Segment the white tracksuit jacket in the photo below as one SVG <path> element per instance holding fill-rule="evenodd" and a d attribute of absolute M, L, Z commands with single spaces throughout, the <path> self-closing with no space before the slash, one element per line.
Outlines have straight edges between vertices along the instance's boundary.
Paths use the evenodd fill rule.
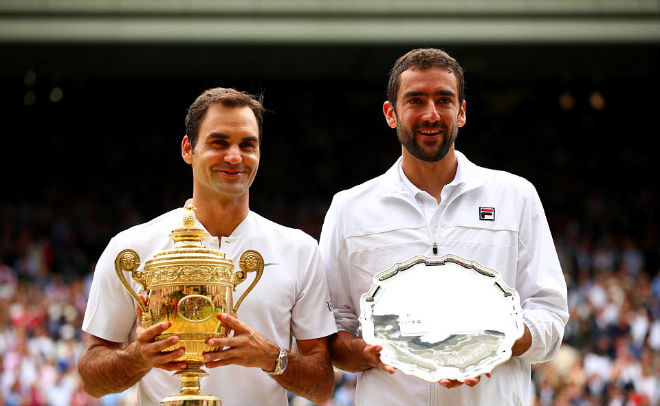
<path fill-rule="evenodd" d="M 494 370 L 490 379 L 485 377 L 474 387 L 463 386 L 448 389 L 399 372 L 390 375 L 376 368 L 359 373 L 356 397 L 356 405 L 530 405 L 533 401 L 533 386 L 530 378 L 531 364 L 548 361 L 555 356 L 560 346 L 568 317 L 566 284 L 539 196 L 531 183 L 520 177 L 505 172 L 480 168 L 457 151 L 458 167 L 455 179 L 443 188 L 440 206 L 428 220 L 410 188 L 401 178 L 401 159 L 383 175 L 335 195 L 325 219 L 320 241 L 321 257 L 327 276 L 338 329 L 359 334 L 360 296 L 370 288 L 374 274 L 415 255 L 434 255 L 433 246 L 437 244 L 437 255 L 454 254 L 499 271 L 507 284 L 518 291 L 524 312 L 524 320 L 532 335 L 532 347 L 519 357 L 514 357 Z M 480 219 L 480 208 L 494 208 L 494 218 L 489 220 Z"/>

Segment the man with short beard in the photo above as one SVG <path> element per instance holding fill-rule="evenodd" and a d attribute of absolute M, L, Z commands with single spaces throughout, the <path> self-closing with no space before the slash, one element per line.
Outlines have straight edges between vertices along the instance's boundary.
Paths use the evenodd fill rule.
<path fill-rule="evenodd" d="M 555 356 L 560 346 L 568 316 L 566 286 L 540 199 L 532 184 L 517 176 L 476 166 L 454 147 L 459 128 L 467 123 L 463 70 L 456 60 L 443 51 L 435 49 L 415 49 L 399 58 L 390 72 L 387 95 L 383 110 L 388 125 L 396 130 L 402 146 L 402 156 L 385 174 L 336 195 L 326 216 L 320 240 L 321 255 L 328 280 L 339 332 L 329 340 L 333 364 L 345 370 L 359 372 L 355 404 L 362 405 L 442 404 L 453 405 L 532 404 L 531 364 L 548 361 Z M 417 255 L 439 256 L 454 254 L 499 271 L 507 284 L 518 291 L 524 311 L 524 335 L 512 345 L 512 358 L 483 379 L 479 377 L 462 382 L 444 379 L 437 383 L 428 383 L 400 372 L 380 360 L 381 346 L 367 345 L 360 336 L 358 322 L 360 296 L 369 290 L 374 274 Z M 439 317 L 453 309 L 438 309 Z"/>

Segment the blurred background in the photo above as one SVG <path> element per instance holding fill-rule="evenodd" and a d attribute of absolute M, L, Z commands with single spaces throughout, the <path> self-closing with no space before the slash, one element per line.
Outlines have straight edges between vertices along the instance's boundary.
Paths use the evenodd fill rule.
<path fill-rule="evenodd" d="M 656 0 L 504 0 L 500 1 L 306 0 L 158 0 L 0 0 L 0 106 L 4 152 L 0 165 L 0 405 L 114 405 L 135 403 L 133 391 L 92 400 L 81 389 L 75 366 L 85 340 L 80 330 L 95 261 L 113 234 L 183 204 L 192 193 L 190 168 L 179 157 L 186 110 L 198 94 L 210 87 L 227 86 L 265 95 L 266 113 L 261 166 L 251 194 L 251 208 L 266 217 L 317 237 L 333 194 L 385 172 L 400 155 L 400 144 L 381 116 L 388 72 L 396 58 L 414 47 L 444 48 L 461 63 L 466 73 L 467 125 L 460 131 L 456 146 L 478 165 L 515 172 L 533 182 L 542 198 L 569 288 L 570 319 L 558 359 L 533 367 L 537 405 L 658 405 L 660 401 L 660 293 L 659 194 L 655 142 L 658 132 L 658 69 L 660 61 L 660 7 Z M 337 371 L 335 397 L 327 404 L 352 405 L 356 375 Z M 307 399 L 291 396 L 291 404 L 309 404 Z"/>

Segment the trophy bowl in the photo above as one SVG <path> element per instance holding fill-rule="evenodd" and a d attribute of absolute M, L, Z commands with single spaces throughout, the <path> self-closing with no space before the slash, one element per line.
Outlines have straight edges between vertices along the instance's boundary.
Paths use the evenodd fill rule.
<path fill-rule="evenodd" d="M 139 255 L 134 250 L 126 249 L 117 254 L 115 265 L 117 276 L 142 310 L 142 326 L 148 327 L 161 322 L 171 322 L 171 327 L 155 338 L 160 341 L 177 334 L 180 342 L 163 350 L 171 351 L 184 347 L 186 352 L 175 361 L 186 361 L 187 367 L 177 371 L 182 385 L 180 393 L 164 398 L 160 405 L 173 406 L 221 406 L 222 402 L 215 396 L 200 393 L 200 378 L 208 374 L 201 368 L 204 364 L 203 353 L 218 350 L 205 343 L 209 338 L 224 337 L 229 333 L 216 316 L 217 312 L 235 315 L 240 304 L 260 279 L 264 266 L 263 258 L 257 251 L 249 250 L 242 254 L 239 261 L 240 271 L 234 272 L 233 263 L 221 252 L 204 248 L 202 241 L 209 234 L 195 226 L 195 218 L 192 206 L 187 206 L 183 221 L 183 227 L 173 230 L 170 236 L 174 241 L 175 249 L 158 253 L 145 263 L 143 269 L 138 269 L 140 265 Z M 253 281 L 234 306 L 233 295 L 234 288 L 246 279 L 249 272 L 257 272 Z M 133 278 L 148 294 L 146 304 L 130 286 L 124 276 L 123 271 L 131 272 Z"/>
<path fill-rule="evenodd" d="M 407 374 L 418 377 L 429 382 L 437 382 L 442 379 L 452 379 L 462 381 L 488 373 L 511 357 L 511 348 L 514 342 L 523 335 L 524 330 L 519 295 L 515 290 L 507 286 L 498 272 L 454 255 L 445 255 L 441 257 L 417 256 L 396 264 L 374 276 L 371 289 L 360 298 L 361 309 L 360 320 L 363 338 L 369 345 L 382 345 L 381 360 Z"/>

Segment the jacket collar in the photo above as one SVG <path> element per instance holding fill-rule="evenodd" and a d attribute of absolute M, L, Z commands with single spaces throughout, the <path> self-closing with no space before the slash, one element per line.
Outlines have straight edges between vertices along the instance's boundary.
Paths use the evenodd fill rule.
<path fill-rule="evenodd" d="M 455 151 L 458 163 L 457 173 L 455 178 L 450 184 L 458 188 L 458 195 L 477 188 L 486 183 L 488 177 L 486 171 L 482 168 L 469 161 L 465 155 L 458 151 Z M 399 169 L 401 165 L 402 157 L 399 157 L 392 167 L 389 168 L 382 177 L 382 185 L 379 197 L 390 197 L 399 198 L 414 203 L 414 194 L 404 183 L 400 178 Z"/>

